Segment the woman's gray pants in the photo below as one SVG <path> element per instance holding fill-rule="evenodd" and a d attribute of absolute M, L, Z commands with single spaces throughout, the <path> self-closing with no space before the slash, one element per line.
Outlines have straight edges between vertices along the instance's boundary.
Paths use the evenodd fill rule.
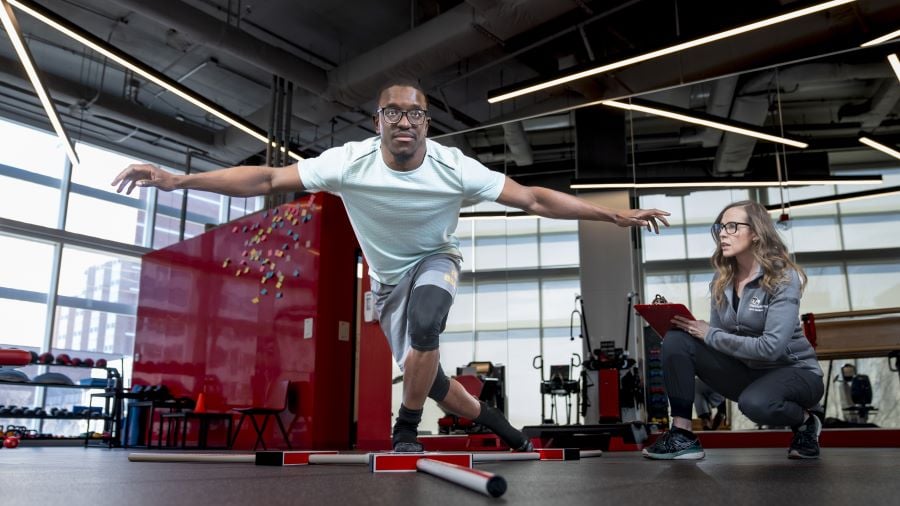
<path fill-rule="evenodd" d="M 754 369 L 737 359 L 714 350 L 701 341 L 680 330 L 672 330 L 667 333 L 662 344 L 662 356 L 665 385 L 673 416 L 691 419 L 695 387 L 695 375 L 716 391 L 738 404 L 740 411 L 757 424 L 775 426 L 795 426 L 802 423 L 805 410 L 815 409 L 824 392 L 823 378 L 814 372 L 796 367 L 789 366 L 766 369 Z"/>

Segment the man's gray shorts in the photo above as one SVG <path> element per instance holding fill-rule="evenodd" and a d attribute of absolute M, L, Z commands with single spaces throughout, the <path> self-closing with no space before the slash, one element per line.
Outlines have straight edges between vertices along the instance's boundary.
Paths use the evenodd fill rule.
<path fill-rule="evenodd" d="M 424 285 L 432 285 L 447 291 L 454 299 L 456 294 L 460 267 L 460 258 L 447 254 L 436 254 L 427 257 L 405 274 L 397 285 L 384 285 L 372 279 L 372 291 L 375 298 L 374 309 L 383 331 L 387 337 L 394 357 L 402 371 L 406 355 L 411 347 L 411 338 L 408 332 L 408 317 L 407 312 L 410 295 L 415 288 Z"/>

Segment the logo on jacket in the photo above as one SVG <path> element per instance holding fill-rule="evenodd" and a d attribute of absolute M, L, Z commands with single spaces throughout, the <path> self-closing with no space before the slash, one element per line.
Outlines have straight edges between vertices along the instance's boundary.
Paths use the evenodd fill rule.
<path fill-rule="evenodd" d="M 766 310 L 768 306 L 761 303 L 761 300 L 757 297 L 752 297 L 749 306 L 748 310 L 756 312 L 761 312 Z"/>

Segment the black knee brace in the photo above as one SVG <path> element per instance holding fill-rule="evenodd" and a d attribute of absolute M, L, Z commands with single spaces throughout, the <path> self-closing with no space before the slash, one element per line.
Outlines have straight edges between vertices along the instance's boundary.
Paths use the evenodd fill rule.
<path fill-rule="evenodd" d="M 411 338 L 411 347 L 418 351 L 432 351 L 439 348 L 439 335 L 443 331 L 452 301 L 452 296 L 445 289 L 432 285 L 422 285 L 412 291 L 407 311 L 408 331 Z"/>
<path fill-rule="evenodd" d="M 438 402 L 442 402 L 446 397 L 449 391 L 450 385 L 449 379 L 444 372 L 439 363 L 438 366 L 438 370 L 430 391 L 429 390 L 428 397 Z"/>

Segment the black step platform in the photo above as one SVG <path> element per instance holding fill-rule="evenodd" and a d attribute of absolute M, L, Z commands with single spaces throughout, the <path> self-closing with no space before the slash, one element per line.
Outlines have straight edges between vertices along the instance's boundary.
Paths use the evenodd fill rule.
<path fill-rule="evenodd" d="M 542 447 L 593 449 L 609 450 L 611 438 L 621 438 L 621 442 L 627 444 L 639 444 L 646 440 L 648 436 L 646 426 L 640 422 L 630 422 L 628 423 L 596 424 L 588 425 L 539 425 L 522 427 L 524 434 L 530 438 L 539 438 L 543 443 Z"/>

